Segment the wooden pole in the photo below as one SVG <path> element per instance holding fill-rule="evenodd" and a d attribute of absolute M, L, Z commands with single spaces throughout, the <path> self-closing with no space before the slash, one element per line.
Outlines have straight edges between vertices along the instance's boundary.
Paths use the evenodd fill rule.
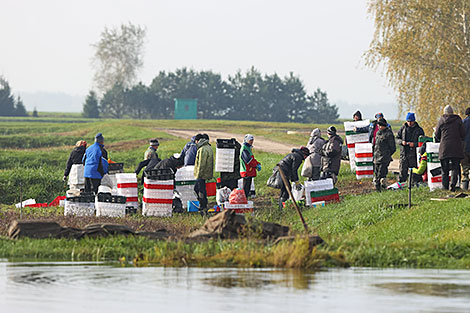
<path fill-rule="evenodd" d="M 412 189 L 411 191 L 412 185 L 412 168 L 410 168 L 409 171 L 409 183 L 408 190 L 409 188 L 408 199 L 408 207 L 411 208 L 411 195 Z"/>
<path fill-rule="evenodd" d="M 309 232 L 308 227 L 304 219 L 299 207 L 298 207 L 297 203 L 294 198 L 291 189 L 291 187 L 280 166 L 278 165 L 280 176 L 281 174 L 281 178 L 288 192 L 288 193 L 294 204 L 294 206 L 300 218 L 304 228 L 307 234 Z"/>

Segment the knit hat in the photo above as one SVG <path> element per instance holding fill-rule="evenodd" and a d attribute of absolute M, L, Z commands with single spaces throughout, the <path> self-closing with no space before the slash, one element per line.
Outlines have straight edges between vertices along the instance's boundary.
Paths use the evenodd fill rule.
<path fill-rule="evenodd" d="M 97 133 L 95 137 L 95 141 L 100 143 L 104 142 L 104 138 L 102 134 L 103 133 Z"/>
<path fill-rule="evenodd" d="M 246 134 L 244 138 L 244 142 L 246 143 L 252 140 L 254 140 L 254 136 L 251 134 Z"/>
<path fill-rule="evenodd" d="M 157 138 L 151 138 L 153 139 L 149 139 L 149 144 L 152 146 L 159 146 L 159 142 Z"/>
<path fill-rule="evenodd" d="M 314 128 L 316 129 L 313 129 L 310 135 L 312 137 L 317 137 L 321 136 L 321 132 L 319 128 Z"/>
<path fill-rule="evenodd" d="M 415 114 L 416 113 L 408 112 L 406 116 L 406 121 L 412 122 L 416 121 Z"/>
<path fill-rule="evenodd" d="M 332 135 L 336 134 L 337 131 L 335 126 L 330 126 L 329 128 L 328 126 L 327 133 L 328 135 Z"/>
<path fill-rule="evenodd" d="M 465 115 L 470 115 L 470 107 L 465 110 Z"/>
<path fill-rule="evenodd" d="M 378 112 L 380 113 L 375 114 L 375 119 L 383 118 L 384 117 L 383 113 Z"/>
<path fill-rule="evenodd" d="M 444 114 L 449 115 L 449 114 L 453 114 L 454 113 L 453 108 L 449 105 L 447 105 L 444 109 Z"/>
<path fill-rule="evenodd" d="M 382 118 L 378 120 L 378 124 L 379 126 L 383 126 L 387 127 L 388 125 L 387 121 L 383 118 Z"/>
<path fill-rule="evenodd" d="M 360 120 L 362 120 L 362 114 L 359 110 L 357 111 L 353 114 L 353 120 L 356 115 L 359 119 Z"/>

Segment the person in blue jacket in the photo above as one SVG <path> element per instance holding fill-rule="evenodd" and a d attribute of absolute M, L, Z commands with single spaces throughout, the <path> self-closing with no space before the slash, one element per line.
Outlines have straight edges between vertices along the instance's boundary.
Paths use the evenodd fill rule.
<path fill-rule="evenodd" d="M 195 141 L 196 136 L 193 136 L 190 141 L 186 144 L 181 152 L 180 158 L 184 159 L 184 166 L 193 165 L 195 164 L 195 162 L 197 151 L 197 147 Z"/>
<path fill-rule="evenodd" d="M 103 158 L 103 154 L 102 150 L 104 146 L 104 138 L 101 132 L 95 135 L 95 143 L 86 149 L 85 153 L 83 157 L 84 170 L 85 184 L 85 192 L 93 192 L 96 194 L 98 191 L 98 187 L 100 186 L 102 177 L 106 174 L 108 166 L 108 162 Z"/>

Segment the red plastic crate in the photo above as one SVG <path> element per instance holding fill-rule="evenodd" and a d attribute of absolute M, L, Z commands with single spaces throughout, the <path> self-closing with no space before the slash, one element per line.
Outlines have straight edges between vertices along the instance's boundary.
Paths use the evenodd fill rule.
<path fill-rule="evenodd" d="M 216 196 L 216 182 L 209 182 L 211 183 L 206 183 L 206 186 L 207 196 Z"/>

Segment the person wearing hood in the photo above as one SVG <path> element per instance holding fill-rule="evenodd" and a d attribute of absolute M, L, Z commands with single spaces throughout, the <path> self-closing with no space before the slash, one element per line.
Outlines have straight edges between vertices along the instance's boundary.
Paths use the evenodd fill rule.
<path fill-rule="evenodd" d="M 87 142 L 83 140 L 78 140 L 74 148 L 71 152 L 67 162 L 65 171 L 64 172 L 63 180 L 66 181 L 72 169 L 73 165 L 82 165 L 83 156 L 84 156 L 86 150 Z"/>
<path fill-rule="evenodd" d="M 419 125 L 416 121 L 415 114 L 409 111 L 406 116 L 406 121 L 402 127 L 401 127 L 396 136 L 397 140 L 400 147 L 400 158 L 399 169 L 400 173 L 399 178 L 399 182 L 406 182 L 408 177 L 408 172 L 409 168 L 417 168 L 417 155 L 418 139 L 420 136 L 424 136 L 424 131 Z"/>
<path fill-rule="evenodd" d="M 470 159 L 470 107 L 465 110 L 465 114 L 466 116 L 464 120 L 463 121 L 463 126 L 465 131 L 464 150 L 464 157 L 461 163 L 462 169 L 462 189 L 467 190 L 468 190 L 469 186 Z"/>
<path fill-rule="evenodd" d="M 196 181 L 194 188 L 200 205 L 200 211 L 203 215 L 207 212 L 207 206 L 208 202 L 207 197 L 206 180 L 212 179 L 213 175 L 214 161 L 213 151 L 209 142 L 209 136 L 206 134 L 197 134 L 195 140 L 197 148 L 197 152 L 195 161 L 194 174 Z"/>
<path fill-rule="evenodd" d="M 394 135 L 385 119 L 380 119 L 378 122 L 379 130 L 376 134 L 375 142 L 373 145 L 374 178 L 375 186 L 376 190 L 380 192 L 383 189 L 387 189 L 387 181 L 388 167 L 392 159 L 392 154 L 396 151 L 396 147 Z"/>
<path fill-rule="evenodd" d="M 283 210 L 285 201 L 289 198 L 289 194 L 286 188 L 290 188 L 290 181 L 295 183 L 300 186 L 298 174 L 298 170 L 304 159 L 308 157 L 310 153 L 308 148 L 303 146 L 298 149 L 294 149 L 278 163 L 279 168 L 281 169 L 285 176 L 288 182 L 288 186 L 287 187 L 281 179 L 282 184 L 280 192 L 279 205 L 279 209 Z"/>
<path fill-rule="evenodd" d="M 84 165 L 85 189 L 86 192 L 94 192 L 95 194 L 98 192 L 98 188 L 101 183 L 102 178 L 107 172 L 108 162 L 103 158 L 103 154 L 102 150 L 104 146 L 104 138 L 101 132 L 95 135 L 95 143 L 87 148 L 83 156 L 82 162 Z"/>
<path fill-rule="evenodd" d="M 353 121 L 362 121 L 362 114 L 359 110 L 357 111 L 353 114 Z"/>
<path fill-rule="evenodd" d="M 248 200 L 249 197 L 253 178 L 257 176 L 257 171 L 261 171 L 261 165 L 255 158 L 252 151 L 253 144 L 254 140 L 254 136 L 250 134 L 246 134 L 244 138 L 244 142 L 241 148 L 240 153 L 240 174 L 243 179 L 243 189 Z"/>
<path fill-rule="evenodd" d="M 195 162 L 197 151 L 197 147 L 195 141 L 195 137 L 197 136 L 193 136 L 189 142 L 185 145 L 181 152 L 181 156 L 184 160 L 184 166 L 188 166 L 196 164 L 195 163 Z"/>
<path fill-rule="evenodd" d="M 321 152 L 322 160 L 322 178 L 332 178 L 334 184 L 336 184 L 338 175 L 340 170 L 341 160 L 341 154 L 343 141 L 341 137 L 337 135 L 337 131 L 335 126 L 330 126 L 327 130 L 328 140 L 322 148 Z"/>
<path fill-rule="evenodd" d="M 442 185 L 444 189 L 449 190 L 449 171 L 452 171 L 450 186 L 451 191 L 455 191 L 458 179 L 460 175 L 460 162 L 464 157 L 464 152 L 463 143 L 465 139 L 465 131 L 462 120 L 458 115 L 454 114 L 452 107 L 448 104 L 444 109 L 444 113 L 439 120 L 436 127 L 435 136 L 435 141 L 440 142 L 439 149 L 439 158 L 441 163 L 442 175 Z"/>
<path fill-rule="evenodd" d="M 311 136 L 306 147 L 309 149 L 310 154 L 305 161 L 302 170 L 302 176 L 306 177 L 310 180 L 319 180 L 321 172 L 321 150 L 324 145 L 327 141 L 321 137 L 321 132 L 319 128 L 314 128 L 311 133 Z"/>

